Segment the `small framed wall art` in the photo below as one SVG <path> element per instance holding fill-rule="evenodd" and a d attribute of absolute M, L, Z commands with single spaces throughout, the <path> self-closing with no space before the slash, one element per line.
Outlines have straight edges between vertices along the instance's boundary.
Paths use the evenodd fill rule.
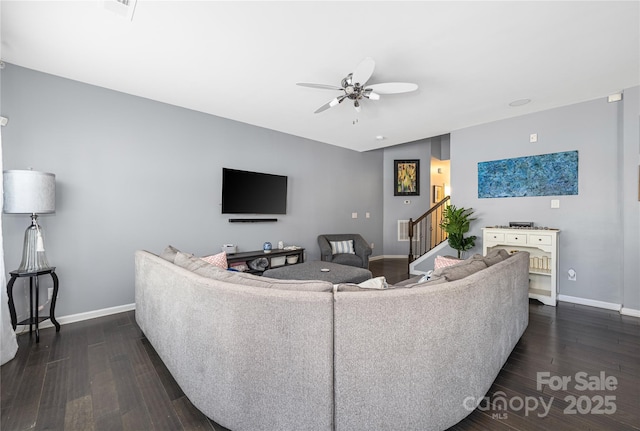
<path fill-rule="evenodd" d="M 419 196 L 419 160 L 394 160 L 394 196 Z"/>
<path fill-rule="evenodd" d="M 437 203 L 441 201 L 443 198 L 443 187 L 439 185 L 434 185 L 433 188 L 433 203 Z"/>

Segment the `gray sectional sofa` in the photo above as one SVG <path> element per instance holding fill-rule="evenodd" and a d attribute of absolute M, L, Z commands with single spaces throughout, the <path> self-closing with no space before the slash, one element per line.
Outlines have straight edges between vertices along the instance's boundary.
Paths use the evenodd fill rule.
<path fill-rule="evenodd" d="M 441 273 L 435 281 L 382 290 L 366 290 L 350 285 L 335 285 L 320 281 L 277 280 L 226 271 L 200 264 L 199 259 L 181 255 L 174 263 L 143 250 L 135 253 L 136 321 L 186 395 L 196 407 L 219 424 L 234 431 L 277 431 L 443 430 L 462 420 L 486 393 L 528 324 L 528 254 L 523 251 L 505 259 L 486 260 L 487 266 L 479 255 Z M 464 264 L 479 267 L 465 273 Z"/>

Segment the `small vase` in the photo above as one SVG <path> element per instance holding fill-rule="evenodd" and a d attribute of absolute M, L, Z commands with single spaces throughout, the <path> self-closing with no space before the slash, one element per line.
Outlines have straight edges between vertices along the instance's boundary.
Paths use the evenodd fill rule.
<path fill-rule="evenodd" d="M 272 244 L 269 242 L 265 242 L 263 245 L 263 249 L 264 253 L 270 253 L 272 250 Z"/>

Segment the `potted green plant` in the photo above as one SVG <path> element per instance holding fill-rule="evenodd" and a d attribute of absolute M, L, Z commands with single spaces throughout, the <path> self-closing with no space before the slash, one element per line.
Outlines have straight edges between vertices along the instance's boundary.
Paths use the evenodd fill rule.
<path fill-rule="evenodd" d="M 461 258 L 464 252 L 475 246 L 475 242 L 476 236 L 472 236 L 464 237 L 464 234 L 468 232 L 470 228 L 470 222 L 476 219 L 471 217 L 474 211 L 470 207 L 469 209 L 462 207 L 457 209 L 455 205 L 450 205 L 445 208 L 443 215 L 443 220 L 439 226 L 448 234 L 448 244 L 458 252 L 457 258 Z"/>

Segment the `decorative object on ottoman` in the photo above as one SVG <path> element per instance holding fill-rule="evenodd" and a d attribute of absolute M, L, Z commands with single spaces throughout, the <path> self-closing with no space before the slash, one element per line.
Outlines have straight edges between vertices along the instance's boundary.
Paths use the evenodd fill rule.
<path fill-rule="evenodd" d="M 321 254 L 321 260 L 329 262 L 368 269 L 369 257 L 372 253 L 372 249 L 360 234 L 320 234 L 317 239 Z"/>
<path fill-rule="evenodd" d="M 291 256 L 287 256 L 286 259 L 288 264 L 296 264 L 298 261 L 298 256 L 296 255 L 289 255 Z"/>

